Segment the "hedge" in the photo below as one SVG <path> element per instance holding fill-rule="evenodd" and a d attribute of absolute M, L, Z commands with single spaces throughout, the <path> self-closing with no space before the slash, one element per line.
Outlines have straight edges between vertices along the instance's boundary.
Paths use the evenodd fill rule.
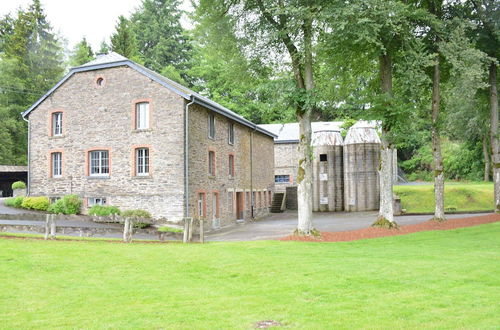
<path fill-rule="evenodd" d="M 24 189 L 26 188 L 26 184 L 22 181 L 17 181 L 13 183 L 11 187 L 12 187 L 13 190 L 18 189 Z"/>

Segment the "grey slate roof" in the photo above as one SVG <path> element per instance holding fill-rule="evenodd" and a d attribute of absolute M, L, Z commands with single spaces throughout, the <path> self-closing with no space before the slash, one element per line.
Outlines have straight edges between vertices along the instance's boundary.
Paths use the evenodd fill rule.
<path fill-rule="evenodd" d="M 263 124 L 258 126 L 277 135 L 277 138 L 275 138 L 275 143 L 299 143 L 299 123 L 287 123 L 285 124 Z M 331 122 L 315 122 L 311 123 L 312 133 L 319 131 L 340 131 L 343 123 L 342 121 L 335 121 Z M 351 127 L 367 127 L 376 128 L 381 122 L 375 121 L 361 121 L 361 120 L 357 122 Z"/>
<path fill-rule="evenodd" d="M 64 77 L 51 89 L 37 101 L 28 109 L 21 114 L 25 117 L 75 73 L 110 68 L 121 66 L 127 66 L 147 76 L 151 79 L 181 96 L 187 100 L 190 100 L 211 110 L 236 121 L 244 125 L 262 133 L 275 138 L 275 134 L 255 124 L 241 116 L 217 103 L 151 70 L 146 68 L 115 52 L 109 54 L 100 56 L 92 61 L 80 66 L 72 68 L 65 77 Z"/>

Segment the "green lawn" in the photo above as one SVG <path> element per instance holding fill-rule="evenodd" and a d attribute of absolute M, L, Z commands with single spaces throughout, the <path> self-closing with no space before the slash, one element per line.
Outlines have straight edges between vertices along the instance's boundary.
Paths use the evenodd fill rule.
<path fill-rule="evenodd" d="M 193 244 L 124 244 L 92 241 L 78 242 L 8 239 L 0 237 L 0 318 L 3 328 L 148 328 L 209 329 L 249 329 L 259 320 L 277 320 L 290 328 L 311 329 L 342 328 L 497 328 L 500 324 L 500 222 L 450 231 L 424 232 L 410 235 L 341 243 L 310 243 L 267 241 L 261 242 Z"/>
<path fill-rule="evenodd" d="M 493 183 L 446 183 L 445 185 L 445 207 L 446 211 L 481 211 L 494 209 L 493 192 Z M 405 186 L 394 186 L 394 192 L 401 197 L 402 207 L 409 213 L 421 213 L 434 212 L 435 203 L 434 202 L 434 188 L 432 184 L 425 185 Z"/>

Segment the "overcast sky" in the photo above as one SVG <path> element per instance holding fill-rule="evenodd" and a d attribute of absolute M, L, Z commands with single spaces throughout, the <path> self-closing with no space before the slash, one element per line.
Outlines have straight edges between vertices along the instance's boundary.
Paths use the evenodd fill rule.
<path fill-rule="evenodd" d="M 68 48 L 70 49 L 85 36 L 92 46 L 94 50 L 98 50 L 100 44 L 105 38 L 108 42 L 109 37 L 114 31 L 115 24 L 119 15 L 129 16 L 132 11 L 140 5 L 141 0 L 41 0 L 42 5 L 48 19 L 55 31 L 65 38 L 68 42 Z M 18 7 L 26 8 L 31 4 L 32 0 L 0 0 L 0 16 L 10 13 L 14 13 Z M 183 9 L 189 9 L 189 1 L 184 1 Z M 183 26 L 189 25 L 187 22 L 183 22 Z"/>

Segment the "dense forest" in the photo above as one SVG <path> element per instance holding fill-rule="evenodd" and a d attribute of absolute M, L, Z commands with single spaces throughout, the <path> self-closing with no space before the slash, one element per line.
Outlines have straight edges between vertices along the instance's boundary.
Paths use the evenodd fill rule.
<path fill-rule="evenodd" d="M 311 121 L 371 119 L 384 120 L 384 138 L 398 149 L 400 164 L 410 180 L 433 180 L 437 171 L 441 171 L 446 179 L 469 180 L 489 180 L 496 163 L 490 156 L 495 153 L 498 132 L 492 124 L 493 89 L 498 90 L 496 76 L 500 51 L 500 3 L 494 0 L 454 1 L 422 0 L 285 1 L 249 0 L 195 0 L 192 12 L 182 12 L 179 0 L 146 0 L 128 17 L 117 18 L 115 32 L 95 50 L 84 38 L 68 52 L 63 49 L 63 36 L 56 34 L 47 20 L 39 0 L 33 0 L 31 5 L 0 18 L 0 164 L 26 164 L 27 125 L 19 115 L 55 84 L 70 68 L 92 60 L 97 54 L 114 51 L 195 90 L 257 123 L 295 122 L 300 114 L 298 108 L 309 114 Z M 190 19 L 192 28 L 185 30 L 180 23 L 183 14 Z"/>

